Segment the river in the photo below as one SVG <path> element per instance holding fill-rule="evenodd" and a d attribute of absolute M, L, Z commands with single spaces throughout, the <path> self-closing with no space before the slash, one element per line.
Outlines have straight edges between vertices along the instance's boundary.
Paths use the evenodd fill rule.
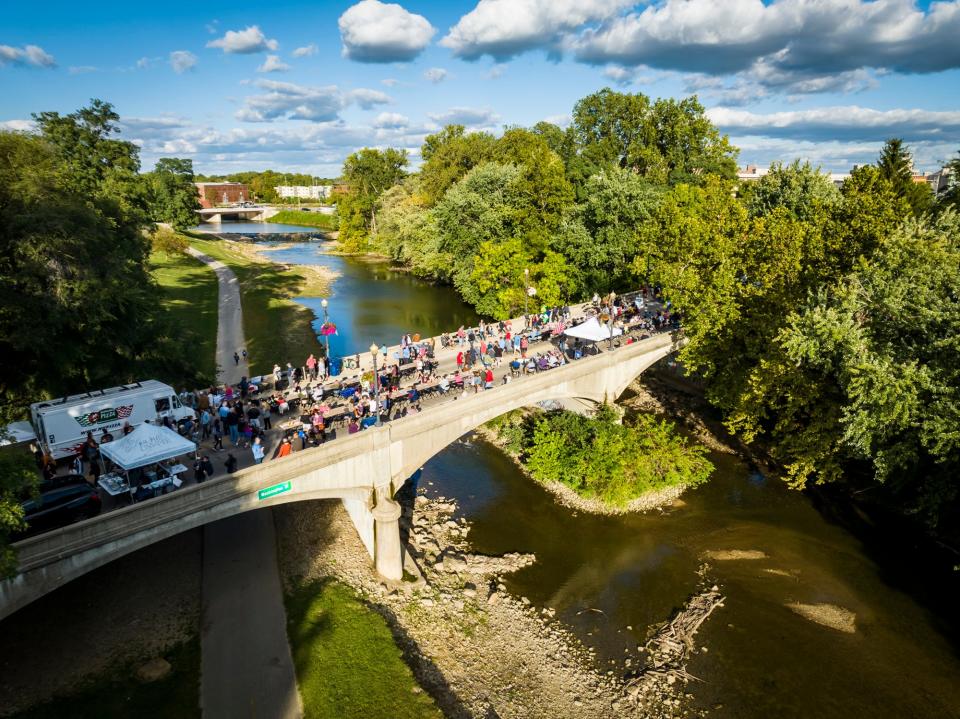
<path fill-rule="evenodd" d="M 690 685 L 695 704 L 720 717 L 960 717 L 960 661 L 950 637 L 956 637 L 956 621 L 921 604 L 926 569 L 876 550 L 819 511 L 809 497 L 751 470 L 738 458 L 714 453 L 715 472 L 709 483 L 683 496 L 684 505 L 666 512 L 614 518 L 592 516 L 564 509 L 493 446 L 468 436 L 426 464 L 419 485 L 430 494 L 457 498 L 461 514 L 472 523 L 471 541 L 478 552 L 535 552 L 538 561 L 507 580 L 508 588 L 540 605 L 552 607 L 615 670 L 621 670 L 624 650 L 643 642 L 647 627 L 668 617 L 693 592 L 704 551 L 737 549 L 764 553 L 762 559 L 711 562 L 711 571 L 728 599 L 702 628 L 697 641 L 709 650 L 695 656 L 688 669 L 704 682 Z M 376 262 L 326 254 L 323 243 L 312 242 L 269 253 L 276 261 L 326 265 L 338 272 L 328 307 L 340 334 L 330 339 L 333 355 L 362 351 L 371 341 L 394 343 L 404 331 L 434 334 L 474 320 L 476 315 L 448 288 L 435 287 Z M 856 631 L 848 634 L 809 621 L 787 607 L 791 603 L 836 605 L 856 614 Z M 298 300 L 322 316 L 318 297 Z"/>

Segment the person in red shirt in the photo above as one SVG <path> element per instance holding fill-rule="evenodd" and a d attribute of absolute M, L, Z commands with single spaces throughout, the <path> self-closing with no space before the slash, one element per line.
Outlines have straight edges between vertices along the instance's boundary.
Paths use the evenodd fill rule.
<path fill-rule="evenodd" d="M 485 374 L 485 389 L 492 389 L 494 385 L 494 376 L 493 372 L 491 368 L 487 368 Z"/>
<path fill-rule="evenodd" d="M 464 354 L 462 350 L 458 352 L 456 358 L 457 366 L 459 370 L 463 370 L 464 360 Z"/>

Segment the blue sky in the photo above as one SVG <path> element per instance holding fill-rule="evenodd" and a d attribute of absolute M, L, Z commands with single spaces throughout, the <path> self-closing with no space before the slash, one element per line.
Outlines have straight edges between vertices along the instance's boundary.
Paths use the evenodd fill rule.
<path fill-rule="evenodd" d="M 32 111 L 73 111 L 95 96 L 113 103 L 123 118 L 123 136 L 140 144 L 146 169 L 162 156 L 192 157 L 200 173 L 270 168 L 336 176 L 345 155 L 362 146 L 407 147 L 415 164 L 423 137 L 449 121 L 499 133 L 504 125 L 528 125 L 546 119 L 565 125 L 577 99 L 606 86 L 656 97 L 699 95 L 714 122 L 741 148 L 740 165 L 806 159 L 836 172 L 873 160 L 886 137 L 902 136 L 914 150 L 917 168 L 931 171 L 960 151 L 960 1 L 864 0 L 539 0 L 401 1 L 248 3 L 244 2 L 80 3 L 55 0 L 41 5 L 6 3 L 0 34 L 0 127 L 27 129 Z"/>

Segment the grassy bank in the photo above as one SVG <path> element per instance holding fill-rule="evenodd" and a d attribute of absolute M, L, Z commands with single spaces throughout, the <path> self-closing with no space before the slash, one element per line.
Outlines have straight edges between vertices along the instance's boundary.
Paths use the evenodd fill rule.
<path fill-rule="evenodd" d="M 149 261 L 151 273 L 162 289 L 164 307 L 184 329 L 193 335 L 193 354 L 199 369 L 208 377 L 216 377 L 216 337 L 218 321 L 218 285 L 215 273 L 203 263 L 184 253 L 153 252 Z M 167 378 L 174 382 L 178 378 Z"/>
<path fill-rule="evenodd" d="M 135 678 L 136 664 L 127 665 L 114 672 L 89 682 L 73 692 L 12 716 L 11 719 L 101 719 L 105 717 L 137 717 L 141 719 L 188 719 L 202 716 L 199 706 L 200 640 L 196 638 L 175 647 L 165 654 L 164 658 L 172 665 L 172 672 L 164 679 L 148 684 L 141 683 Z"/>
<path fill-rule="evenodd" d="M 327 215 L 316 212 L 310 212 L 294 210 L 283 210 L 271 217 L 268 222 L 277 223 L 299 225 L 314 227 L 330 231 L 337 230 L 339 223 L 338 218 L 334 215 Z"/>
<path fill-rule="evenodd" d="M 328 579 L 302 584 L 286 596 L 288 634 L 306 719 L 424 719 L 442 716 L 430 697 L 419 689 L 411 671 L 405 663 L 384 619 L 361 602 L 349 587 Z"/>
<path fill-rule="evenodd" d="M 190 237 L 190 244 L 207 255 L 223 262 L 232 268 L 240 282 L 244 327 L 252 374 L 268 373 L 276 362 L 282 365 L 289 361 L 295 365 L 301 364 L 310 353 L 319 354 L 322 349 L 311 326 L 313 318 L 311 312 L 289 299 L 302 293 L 308 279 L 303 272 L 266 261 L 258 262 L 234 250 L 224 241 Z"/>
<path fill-rule="evenodd" d="M 485 433 L 513 457 L 530 476 L 549 487 L 561 486 L 584 501 L 580 507 L 588 511 L 627 511 L 648 509 L 662 500 L 671 500 L 686 488 L 706 482 L 713 470 L 713 464 L 706 458 L 707 448 L 681 434 L 673 423 L 649 414 L 640 414 L 620 424 L 615 408 L 604 405 L 590 418 L 568 411 L 542 411 L 520 410 L 503 415 L 485 426 Z"/>

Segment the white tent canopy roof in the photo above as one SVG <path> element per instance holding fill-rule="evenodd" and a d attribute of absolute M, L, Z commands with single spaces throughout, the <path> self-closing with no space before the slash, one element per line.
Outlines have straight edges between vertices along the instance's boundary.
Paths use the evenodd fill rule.
<path fill-rule="evenodd" d="M 196 451 L 196 445 L 192 441 L 182 437 L 174 431 L 162 426 L 144 423 L 121 439 L 100 445 L 100 453 L 124 469 L 128 470 L 148 465 L 177 456 Z"/>
<path fill-rule="evenodd" d="M 564 334 L 568 336 L 582 339 L 594 342 L 610 339 L 610 327 L 600 324 L 596 317 L 591 317 L 582 323 L 566 330 Z M 622 329 L 613 326 L 613 336 L 618 336 L 622 334 Z"/>

